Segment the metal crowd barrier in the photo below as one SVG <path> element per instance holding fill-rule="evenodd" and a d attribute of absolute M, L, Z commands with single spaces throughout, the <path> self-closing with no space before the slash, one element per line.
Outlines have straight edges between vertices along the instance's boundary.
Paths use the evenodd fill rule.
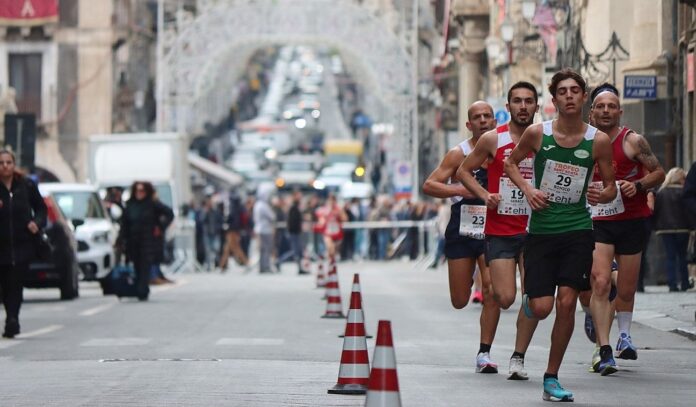
<path fill-rule="evenodd" d="M 175 273 L 189 269 L 192 271 L 203 271 L 202 266 L 197 262 L 196 255 L 195 221 L 185 218 L 176 219 L 173 232 L 174 236 L 174 261 L 170 267 L 170 271 Z"/>

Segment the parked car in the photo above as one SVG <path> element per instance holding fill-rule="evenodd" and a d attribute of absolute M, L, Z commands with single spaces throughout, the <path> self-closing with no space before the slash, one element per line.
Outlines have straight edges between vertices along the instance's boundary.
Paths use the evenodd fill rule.
<path fill-rule="evenodd" d="M 28 288 L 60 288 L 60 300 L 70 300 L 79 296 L 79 287 L 78 278 L 80 271 L 76 255 L 77 245 L 71 226 L 58 205 L 53 196 L 42 193 L 47 209 L 47 225 L 44 230 L 52 247 L 50 258 L 41 261 L 37 260 L 30 264 L 28 273 L 24 277 L 24 286 Z M 81 222 L 76 220 L 74 224 L 79 226 Z"/>
<path fill-rule="evenodd" d="M 279 167 L 275 185 L 280 189 L 297 189 L 311 191 L 313 187 L 313 183 L 317 175 L 317 170 L 321 164 L 321 156 L 317 155 L 294 155 L 290 155 L 280 156 L 277 161 Z"/>
<path fill-rule="evenodd" d="M 71 221 L 79 220 L 83 223 L 74 229 L 74 233 L 77 243 L 77 257 L 82 274 L 84 280 L 102 280 L 107 276 L 114 262 L 114 245 L 117 234 L 117 227 L 111 220 L 99 196 L 96 188 L 85 184 L 63 183 L 42 183 L 39 187 L 42 194 L 52 196 L 67 219 Z"/>

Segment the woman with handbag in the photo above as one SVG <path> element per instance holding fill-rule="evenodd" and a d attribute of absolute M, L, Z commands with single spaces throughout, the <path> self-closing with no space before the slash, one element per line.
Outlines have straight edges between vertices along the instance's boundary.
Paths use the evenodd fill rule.
<path fill-rule="evenodd" d="M 16 169 L 14 154 L 7 150 L 0 150 L 0 285 L 6 316 L 5 326 L 3 337 L 11 338 L 20 333 L 19 312 L 23 298 L 23 276 L 28 271 L 29 265 L 36 255 L 36 246 L 39 242 L 39 233 L 46 223 L 47 208 L 39 192 L 36 184 Z"/>
<path fill-rule="evenodd" d="M 149 293 L 150 269 L 159 262 L 162 256 L 162 239 L 167 228 L 171 223 L 174 217 L 172 210 L 155 198 L 154 188 L 150 182 L 135 181 L 131 188 L 131 196 L 127 203 L 123 214 L 120 220 L 120 229 L 117 244 L 126 253 L 126 262 L 132 263 L 136 274 L 136 280 L 137 296 L 140 301 L 147 301 Z"/>

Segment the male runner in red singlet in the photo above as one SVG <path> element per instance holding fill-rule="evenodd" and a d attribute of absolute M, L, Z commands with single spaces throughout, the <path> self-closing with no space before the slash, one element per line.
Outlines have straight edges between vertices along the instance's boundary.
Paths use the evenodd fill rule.
<path fill-rule="evenodd" d="M 504 172 L 504 161 L 511 153 L 526 128 L 533 123 L 534 115 L 538 109 L 538 95 L 535 87 L 529 82 L 517 82 L 508 90 L 507 107 L 511 115 L 511 123 L 502 125 L 484 134 L 458 170 L 457 176 L 467 188 L 487 203 L 487 212 L 485 228 L 486 254 L 494 297 L 501 308 L 507 309 L 514 303 L 516 295 L 516 266 L 523 274 L 523 266 L 520 258 L 525 237 L 530 209 L 522 192 L 510 180 Z M 517 320 L 517 333 L 514 353 L 510 359 L 509 372 L 509 380 L 528 380 L 528 375 L 524 368 L 524 356 L 539 320 L 527 318 L 521 308 Z M 487 190 L 476 182 L 473 176 L 473 170 L 479 167 L 488 160 L 488 181 Z M 531 156 L 520 164 L 521 172 L 530 181 L 532 177 L 532 161 Z"/>
<path fill-rule="evenodd" d="M 604 375 L 611 374 L 617 370 L 609 340 L 613 312 L 608 296 L 611 286 L 611 264 L 615 257 L 618 264 L 616 313 L 619 330 L 619 337 L 616 349 L 616 358 L 637 360 L 637 351 L 629 334 L 642 252 L 646 247 L 648 239 L 648 219 L 651 213 L 647 203 L 647 191 L 661 184 L 666 175 L 652 151 L 646 139 L 629 128 L 620 126 L 622 112 L 618 91 L 613 85 L 606 83 L 597 87 L 592 93 L 592 105 L 590 115 L 595 126 L 612 138 L 613 164 L 619 193 L 613 201 L 592 207 L 592 211 L 595 246 L 591 279 L 592 289 L 590 307 L 595 328 L 600 360 L 593 358 L 593 368 Z M 592 182 L 598 182 L 600 178 L 596 171 Z"/>

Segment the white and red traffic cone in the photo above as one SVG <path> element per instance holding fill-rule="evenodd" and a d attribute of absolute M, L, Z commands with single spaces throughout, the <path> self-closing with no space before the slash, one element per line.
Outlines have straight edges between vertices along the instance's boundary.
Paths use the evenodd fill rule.
<path fill-rule="evenodd" d="M 364 321 L 361 310 L 361 301 L 359 293 L 352 293 L 350 307 L 345 332 L 337 384 L 327 392 L 331 394 L 366 394 L 370 373 Z"/>
<path fill-rule="evenodd" d="M 324 288 L 326 285 L 327 281 L 325 272 L 324 267 L 324 261 L 323 257 L 320 256 L 317 262 L 317 271 L 316 288 Z"/>
<path fill-rule="evenodd" d="M 342 311 L 341 298 L 337 273 L 335 266 L 329 271 L 328 280 L 326 286 L 327 304 L 326 311 L 322 318 L 346 318 Z"/>
<path fill-rule="evenodd" d="M 395 356 L 390 321 L 380 320 L 379 322 L 376 343 L 373 356 L 373 363 L 368 384 L 368 390 L 365 405 L 365 407 L 401 407 L 401 402 L 399 390 Z"/>
<path fill-rule="evenodd" d="M 350 308 L 348 312 L 348 325 L 350 322 L 350 316 L 352 312 L 358 313 L 360 314 L 360 318 L 363 322 L 365 320 L 364 313 L 362 306 L 361 288 L 360 287 L 359 274 L 355 272 L 352 286 Z M 360 308 L 354 310 L 353 308 L 354 304 L 353 297 L 357 297 L 358 299 L 357 303 Z M 372 335 L 365 334 L 366 338 L 372 338 Z M 338 338 L 342 338 L 346 335 L 339 335 Z"/>

